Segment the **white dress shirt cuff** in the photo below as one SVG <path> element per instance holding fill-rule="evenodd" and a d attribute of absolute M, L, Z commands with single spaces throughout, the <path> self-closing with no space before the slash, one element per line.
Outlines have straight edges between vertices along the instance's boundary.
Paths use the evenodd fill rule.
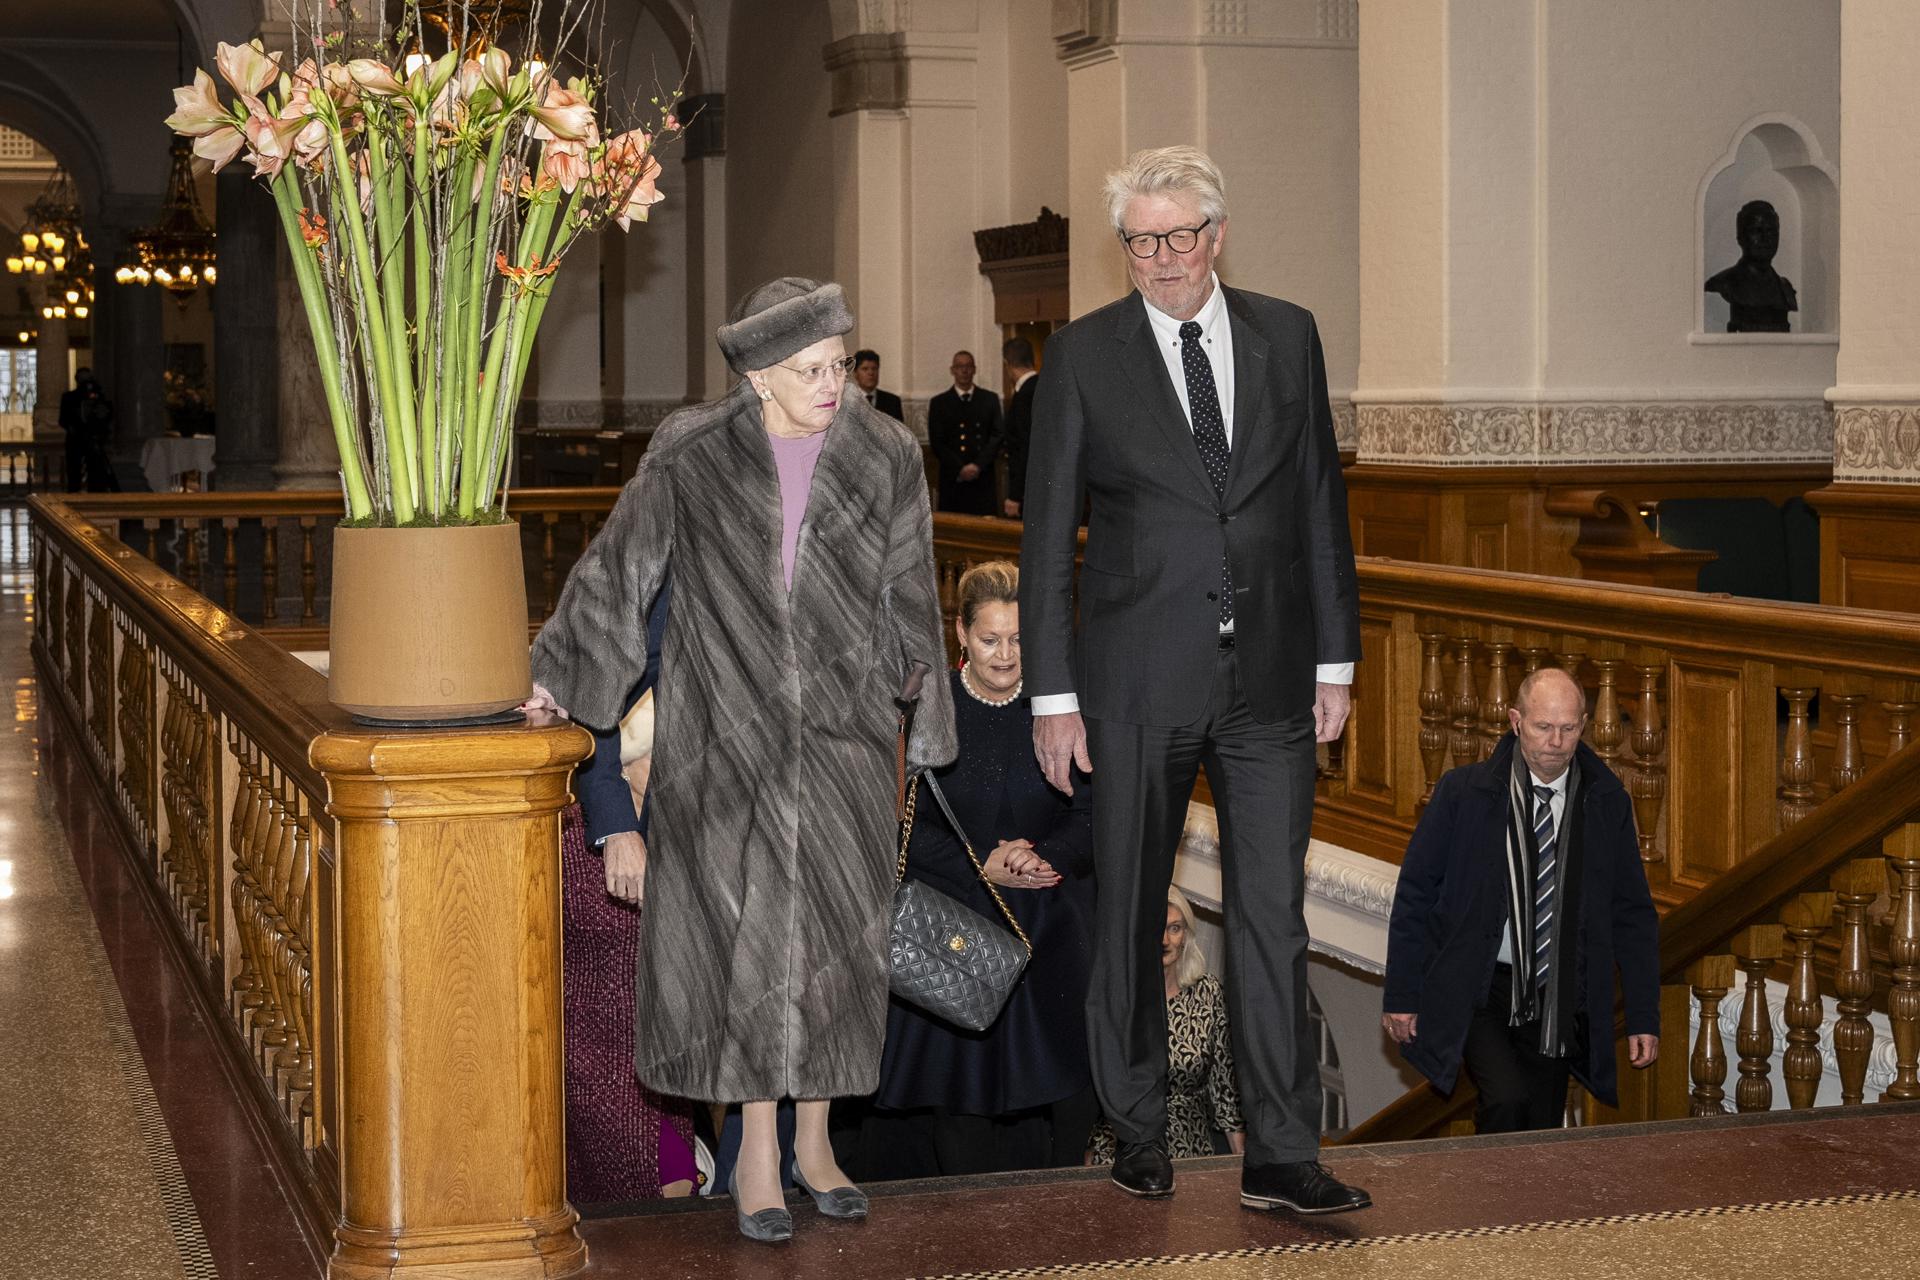
<path fill-rule="evenodd" d="M 1326 684 L 1351 685 L 1354 681 L 1356 664 L 1350 663 L 1320 664 L 1316 665 L 1316 682 Z"/>
<path fill-rule="evenodd" d="M 1080 710 L 1076 692 L 1049 695 L 1038 695 L 1029 700 L 1032 714 L 1037 716 L 1076 713 Z"/>

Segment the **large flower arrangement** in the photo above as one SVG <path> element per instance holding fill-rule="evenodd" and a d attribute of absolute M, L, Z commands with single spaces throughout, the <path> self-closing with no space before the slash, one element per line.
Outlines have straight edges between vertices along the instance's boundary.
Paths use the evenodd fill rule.
<path fill-rule="evenodd" d="M 651 119 L 606 135 L 595 107 L 605 83 L 584 61 L 561 52 L 517 58 L 477 32 L 455 29 L 444 54 L 423 53 L 419 10 L 397 26 L 367 35 L 316 27 L 297 33 L 293 55 L 270 54 L 259 44 L 218 46 L 217 68 L 234 95 L 227 101 L 204 68 L 174 93 L 176 110 L 166 121 L 217 169 L 244 154 L 276 202 L 318 359 L 350 522 L 401 526 L 497 522 L 514 412 L 556 271 L 571 244 L 609 220 L 626 229 L 659 200 L 657 145 L 678 130 L 673 92 L 650 98 Z M 557 30 L 578 32 L 578 16 L 562 13 Z"/>

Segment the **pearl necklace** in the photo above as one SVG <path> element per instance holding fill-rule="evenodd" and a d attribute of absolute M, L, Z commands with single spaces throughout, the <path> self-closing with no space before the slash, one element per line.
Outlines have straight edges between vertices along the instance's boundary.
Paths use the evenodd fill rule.
<path fill-rule="evenodd" d="M 1024 676 L 1007 697 L 998 700 L 986 697 L 975 689 L 969 675 L 969 663 L 964 661 L 961 670 L 961 682 L 968 694 L 977 701 L 985 705 L 997 708 L 1007 706 L 1020 698 L 1024 683 Z"/>

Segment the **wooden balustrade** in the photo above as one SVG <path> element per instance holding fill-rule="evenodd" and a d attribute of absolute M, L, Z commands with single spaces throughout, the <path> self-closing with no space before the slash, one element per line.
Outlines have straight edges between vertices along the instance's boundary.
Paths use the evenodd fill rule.
<path fill-rule="evenodd" d="M 308 583 L 329 515 L 313 495 L 287 495 L 291 513 L 270 505 L 283 495 L 163 495 L 165 502 L 224 500 L 184 515 L 105 494 L 94 503 L 34 497 L 35 655 L 54 746 L 90 773 L 108 828 L 134 867 L 200 1015 L 213 1029 L 310 1235 L 336 1278 L 566 1276 L 586 1263 L 564 1187 L 558 825 L 571 768 L 591 746 L 586 734 L 562 722 L 427 734 L 361 731 L 326 701 L 324 680 L 275 641 L 116 540 L 210 539 L 211 587 L 245 599 L 248 573 L 229 556 L 253 511 L 303 541 Z"/>
<path fill-rule="evenodd" d="M 1784 951 L 1784 930 L 1778 925 L 1755 925 L 1743 930 L 1733 943 L 1734 960 L 1746 977 L 1736 1041 L 1740 1079 L 1736 1089 L 1736 1109 L 1741 1112 L 1765 1111 L 1771 1109 L 1773 1093 L 1770 1075 L 1770 1064 L 1775 1042 L 1766 989 L 1767 976 Z"/>
<path fill-rule="evenodd" d="M 1709 956 L 1695 963 L 1690 979 L 1691 991 L 1700 1008 L 1699 1027 L 1691 1059 L 1692 1081 L 1690 1116 L 1720 1115 L 1724 1112 L 1724 1085 L 1728 1070 L 1719 1015 L 1720 1003 L 1732 987 L 1735 965 L 1733 956 Z"/>
<path fill-rule="evenodd" d="M 58 493 L 64 490 L 66 478 L 66 447 L 64 438 L 12 441 L 0 443 L 0 498 L 17 499 L 33 493 Z"/>

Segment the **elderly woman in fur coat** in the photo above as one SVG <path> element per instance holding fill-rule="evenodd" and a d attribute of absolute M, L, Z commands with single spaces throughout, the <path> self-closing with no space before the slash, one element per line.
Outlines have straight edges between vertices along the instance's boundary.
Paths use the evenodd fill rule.
<path fill-rule="evenodd" d="M 888 1004 L 887 930 L 892 891 L 897 698 L 919 701 L 905 755 L 913 772 L 949 762 L 957 752 L 933 560 L 929 500 L 917 444 L 901 424 L 844 392 L 846 334 L 853 322 L 839 286 L 790 277 L 758 287 L 737 306 L 717 340 L 740 381 L 724 399 L 678 412 L 664 421 L 602 530 L 574 570 L 533 651 L 536 681 L 567 714 L 596 729 L 614 725 L 645 663 L 647 609 L 668 572 L 674 584 L 656 698 L 651 829 L 636 995 L 636 1072 L 649 1087 L 669 1095 L 743 1103 L 744 1138 L 734 1189 L 742 1233 L 764 1241 L 790 1237 L 774 1112 L 778 1099 L 796 1099 L 795 1178 L 830 1215 L 863 1216 L 868 1203 L 837 1166 L 828 1139 L 828 1099 L 874 1091 Z"/>

